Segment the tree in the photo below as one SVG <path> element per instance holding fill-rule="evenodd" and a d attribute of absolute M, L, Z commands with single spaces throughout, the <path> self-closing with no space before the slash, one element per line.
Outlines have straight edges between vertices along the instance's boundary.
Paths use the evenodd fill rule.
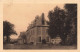
<path fill-rule="evenodd" d="M 49 34 L 51 38 L 55 38 L 58 34 L 61 38 L 63 43 L 65 44 L 66 38 L 67 38 L 67 34 L 65 32 L 65 16 L 66 18 L 65 11 L 64 10 L 59 8 L 60 7 L 55 7 L 54 11 L 49 11 L 48 17 L 49 19 L 49 25 L 48 34 Z"/>
<path fill-rule="evenodd" d="M 9 43 L 10 37 L 8 37 L 12 34 L 16 34 L 17 35 L 16 31 L 14 29 L 14 25 L 7 21 L 3 21 L 3 37 L 6 36 L 7 37 L 7 41 L 6 39 L 7 43 Z"/>
<path fill-rule="evenodd" d="M 71 29 L 70 36 L 69 34 L 70 37 L 69 42 L 70 40 L 70 44 L 77 44 L 77 4 L 66 4 L 64 7 L 66 11 L 68 24 L 69 26 L 70 24 L 72 28 Z"/>
<path fill-rule="evenodd" d="M 26 32 L 22 32 L 21 31 L 20 36 L 23 41 L 23 43 L 27 43 L 25 42 L 27 38 L 26 36 Z"/>

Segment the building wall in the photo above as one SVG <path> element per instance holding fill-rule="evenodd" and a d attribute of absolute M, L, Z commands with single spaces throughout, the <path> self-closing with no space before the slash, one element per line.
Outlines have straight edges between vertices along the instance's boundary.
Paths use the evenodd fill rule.
<path fill-rule="evenodd" d="M 24 44 L 23 39 L 18 39 L 18 43 L 20 44 Z"/>
<path fill-rule="evenodd" d="M 48 39 L 47 41 L 48 37 L 51 38 L 48 36 L 47 29 L 49 27 L 45 26 L 47 27 L 44 26 L 40 26 L 42 27 L 37 27 L 37 36 L 36 34 L 37 38 L 37 43 L 42 43 L 42 40 L 45 39 L 47 43 L 51 40 L 48 41 Z M 40 41 L 40 39 L 41 39 L 41 40 Z"/>
<path fill-rule="evenodd" d="M 49 28 L 46 26 L 38 26 L 36 27 L 35 27 L 31 29 L 26 33 L 28 33 L 27 36 L 27 41 L 28 43 L 33 42 L 34 44 L 41 43 L 42 43 L 42 40 L 45 39 L 48 44 L 50 40 L 50 36 L 49 38 L 47 30 Z M 48 41 L 48 39 L 49 39 L 49 40 Z"/>

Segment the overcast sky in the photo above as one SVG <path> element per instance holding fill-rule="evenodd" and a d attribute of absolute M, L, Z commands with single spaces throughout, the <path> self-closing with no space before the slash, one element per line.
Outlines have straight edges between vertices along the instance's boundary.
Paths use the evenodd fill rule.
<path fill-rule="evenodd" d="M 27 27 L 31 22 L 32 21 L 35 19 L 36 15 L 40 15 L 39 16 L 43 13 L 45 14 L 45 18 L 48 19 L 48 17 L 47 16 L 49 11 L 54 9 L 54 7 L 59 6 L 61 8 L 63 8 L 64 4 L 36 4 L 38 3 L 33 4 L 29 3 L 31 4 L 27 3 L 10 3 L 2 5 L 4 6 L 3 9 L 3 20 L 5 21 L 6 20 L 15 25 L 15 29 L 19 36 L 20 32 L 28 30 L 27 29 Z M 13 38 L 17 38 L 17 35 L 16 37 L 14 36 L 10 36 Z"/>

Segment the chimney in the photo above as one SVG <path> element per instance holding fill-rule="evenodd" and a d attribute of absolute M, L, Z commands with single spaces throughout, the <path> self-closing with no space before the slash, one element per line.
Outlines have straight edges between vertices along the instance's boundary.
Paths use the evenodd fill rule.
<path fill-rule="evenodd" d="M 45 21 L 44 14 L 43 12 L 41 16 L 42 18 L 42 25 L 45 25 Z"/>

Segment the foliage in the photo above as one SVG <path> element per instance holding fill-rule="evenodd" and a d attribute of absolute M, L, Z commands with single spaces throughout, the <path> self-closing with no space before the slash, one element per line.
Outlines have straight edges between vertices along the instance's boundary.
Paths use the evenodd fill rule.
<path fill-rule="evenodd" d="M 48 32 L 51 38 L 55 38 L 58 34 L 62 40 L 62 44 L 65 44 L 65 42 L 67 38 L 67 36 L 70 31 L 70 28 L 72 28 L 67 25 L 65 24 L 67 24 L 66 19 L 66 14 L 64 10 L 59 8 L 60 7 L 55 7 L 54 11 L 50 11 L 48 15 L 49 19 L 49 27 Z"/>
<path fill-rule="evenodd" d="M 70 37 L 69 35 L 70 39 L 69 40 L 70 44 L 77 44 L 77 4 L 66 4 L 64 7 L 66 11 L 67 17 L 68 17 L 67 20 L 69 24 L 70 22 L 69 26 L 71 23 L 71 25 L 72 29 L 71 27 Z"/>
<path fill-rule="evenodd" d="M 59 7 L 55 7 L 54 11 L 52 10 L 51 12 L 50 10 L 48 14 L 49 22 L 48 21 L 49 26 L 48 33 L 51 38 L 55 38 L 58 34 L 62 40 L 61 44 L 66 44 L 67 38 L 69 43 L 70 41 L 70 45 L 71 44 L 77 43 L 77 4 L 67 4 L 63 7 L 66 9 L 60 9 Z"/>
<path fill-rule="evenodd" d="M 14 25 L 7 21 L 3 21 L 3 37 L 6 36 L 7 38 L 7 44 L 9 42 L 10 38 L 9 36 L 12 34 L 17 34 L 15 30 L 14 29 Z"/>
<path fill-rule="evenodd" d="M 26 36 L 26 32 L 21 32 L 19 38 L 23 39 L 24 44 L 25 42 L 27 37 Z"/>

